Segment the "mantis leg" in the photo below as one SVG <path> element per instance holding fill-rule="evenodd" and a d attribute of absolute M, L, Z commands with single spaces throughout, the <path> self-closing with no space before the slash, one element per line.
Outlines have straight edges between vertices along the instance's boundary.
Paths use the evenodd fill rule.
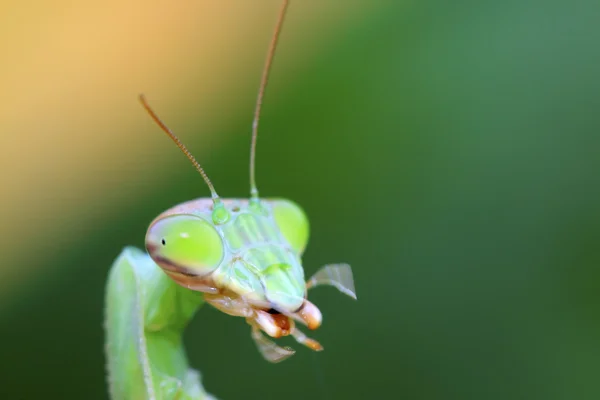
<path fill-rule="evenodd" d="M 353 276 L 351 268 L 348 264 L 329 264 L 331 265 L 326 265 L 321 268 L 307 281 L 306 286 L 309 289 L 321 285 L 330 285 L 335 287 L 340 291 L 356 300 L 356 292 L 355 290 Z"/>
<path fill-rule="evenodd" d="M 169 278 L 150 258 L 146 253 L 131 247 L 124 249 L 111 268 L 107 282 L 105 320 L 107 369 L 110 398 L 114 400 L 201 400 L 214 398 L 205 392 L 202 386 L 199 372 L 189 367 L 182 340 L 182 332 L 203 301 L 201 294 L 181 287 Z"/>

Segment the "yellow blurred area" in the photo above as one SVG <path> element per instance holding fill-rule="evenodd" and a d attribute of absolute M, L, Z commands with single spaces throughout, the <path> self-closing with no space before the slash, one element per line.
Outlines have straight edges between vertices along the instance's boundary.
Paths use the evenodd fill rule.
<path fill-rule="evenodd" d="M 156 178 L 156 166 L 181 155 L 163 149 L 171 145 L 152 123 L 137 101 L 137 94 L 144 92 L 161 117 L 185 140 L 186 135 L 201 134 L 206 138 L 228 119 L 222 117 L 240 107 L 251 110 L 252 104 L 235 104 L 236 91 L 256 88 L 280 1 L 187 1 L 174 3 L 167 1 L 46 2 L 45 1 L 0 2 L 0 74 L 1 188 L 1 250 L 4 262 L 0 267 L 0 278 L 5 288 L 12 289 L 34 272 L 26 266 L 35 258 L 56 255 L 72 244 L 74 238 L 94 229 L 94 223 L 102 219 L 116 201 L 134 203 L 145 199 L 140 187 L 150 189 Z M 293 67 L 308 62 L 337 34 L 364 11 L 365 6 L 323 2 L 291 2 L 275 68 L 293 79 Z M 177 131 L 177 119 L 194 117 L 202 127 L 201 133 Z M 209 148 L 204 147 L 192 151 L 199 159 Z M 131 190 L 130 184 L 141 180 L 146 183 Z M 301 42 L 303 51 L 294 51 Z"/>

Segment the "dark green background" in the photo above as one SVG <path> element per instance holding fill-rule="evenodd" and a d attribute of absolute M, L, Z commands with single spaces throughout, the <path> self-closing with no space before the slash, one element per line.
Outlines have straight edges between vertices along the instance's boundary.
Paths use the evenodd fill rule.
<path fill-rule="evenodd" d="M 327 349 L 318 355 L 296 345 L 297 355 L 280 365 L 268 365 L 257 353 L 245 322 L 202 307 L 185 335 L 192 364 L 202 371 L 207 390 L 223 399 L 272 398 L 299 399 L 600 399 L 600 183 L 598 177 L 600 162 L 600 6 L 596 1 L 425 2 L 404 4 L 384 3 L 351 27 L 317 61 L 298 70 L 294 80 L 282 79 L 275 68 L 265 104 L 258 149 L 258 184 L 263 196 L 287 196 L 303 206 L 311 219 L 311 241 L 304 259 L 307 275 L 329 262 L 349 262 L 354 268 L 358 303 L 326 287 L 310 294 L 324 314 L 324 325 L 314 335 Z M 30 286 L 0 316 L 0 399 L 105 399 L 102 317 L 104 284 L 109 267 L 125 245 L 143 246 L 144 231 L 152 218 L 175 203 L 208 194 L 199 177 L 181 156 L 149 199 L 118 209 L 85 237 L 75 237 L 63 252 L 28 269 L 61 264 L 58 274 Z M 244 196 L 247 192 L 248 136 L 233 134 L 203 162 L 219 192 L 225 196 Z M 235 101 L 250 105 L 237 115 L 222 115 L 230 121 L 228 132 L 247 132 L 255 93 L 244 90 Z M 184 139 L 192 149 L 203 145 L 202 135 L 189 135 Z M 178 122 L 181 131 L 193 132 L 196 121 Z"/>

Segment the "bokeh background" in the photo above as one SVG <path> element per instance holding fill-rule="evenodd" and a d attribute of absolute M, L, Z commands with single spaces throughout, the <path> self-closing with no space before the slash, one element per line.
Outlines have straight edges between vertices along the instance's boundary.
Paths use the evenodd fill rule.
<path fill-rule="evenodd" d="M 202 307 L 184 335 L 193 366 L 201 370 L 207 390 L 222 399 L 598 399 L 600 395 L 600 23 L 600 3 L 593 1 L 431 1 L 292 1 L 265 100 L 258 144 L 257 175 L 261 195 L 290 197 L 303 206 L 311 220 L 311 240 L 303 262 L 308 275 L 327 262 L 348 262 L 354 267 L 358 303 L 327 287 L 310 293 L 324 315 L 324 326 L 313 334 L 327 349 L 318 355 L 297 346 L 297 355 L 282 364 L 270 365 L 259 357 L 245 322 Z M 0 252 L 0 399 L 106 399 L 102 327 L 105 280 L 111 264 L 126 244 L 142 247 L 146 226 L 157 214 L 177 203 L 210 193 L 189 162 L 150 120 L 135 98 L 141 91 L 205 167 L 221 196 L 240 197 L 248 195 L 248 154 L 252 113 L 262 65 L 279 5 L 279 1 L 63 1 L 0 1 Z"/>

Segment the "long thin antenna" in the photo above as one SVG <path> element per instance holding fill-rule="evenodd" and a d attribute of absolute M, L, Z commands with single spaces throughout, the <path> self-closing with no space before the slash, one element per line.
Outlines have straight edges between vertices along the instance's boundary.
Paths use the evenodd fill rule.
<path fill-rule="evenodd" d="M 268 52 L 263 72 L 255 109 L 254 118 L 252 128 L 252 135 L 250 161 L 250 176 L 251 196 L 253 200 L 258 200 L 258 192 L 255 177 L 255 161 L 257 134 L 261 108 L 265 90 L 268 81 L 270 68 L 273 59 L 279 36 L 289 2 L 288 0 L 284 0 L 279 11 L 278 21 L 274 31 Z"/>
<path fill-rule="evenodd" d="M 144 95 L 140 94 L 139 98 L 141 103 L 153 119 L 159 126 L 175 143 L 180 149 L 188 158 L 202 176 L 204 180 L 208 186 L 210 190 L 214 205 L 217 205 L 220 201 L 220 199 L 207 175 L 204 170 L 194 157 L 180 140 L 160 119 L 157 115 L 152 109 L 148 103 Z"/>

